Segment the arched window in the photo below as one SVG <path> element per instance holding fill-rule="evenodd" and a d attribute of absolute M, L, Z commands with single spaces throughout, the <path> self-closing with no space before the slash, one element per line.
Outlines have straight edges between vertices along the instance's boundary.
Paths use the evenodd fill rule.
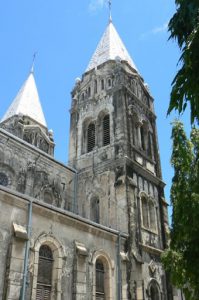
<path fill-rule="evenodd" d="M 156 208 L 154 202 L 151 198 L 144 195 L 142 196 L 141 196 L 142 214 L 142 225 L 146 228 L 151 229 L 149 230 L 155 231 L 157 230 L 156 217 Z"/>
<path fill-rule="evenodd" d="M 156 230 L 156 211 L 155 206 L 152 200 L 150 200 L 148 204 L 149 204 L 149 213 L 150 225 L 150 229 L 152 230 Z"/>
<path fill-rule="evenodd" d="M 150 299 L 153 300 L 160 300 L 160 294 L 158 286 L 155 282 L 153 282 L 150 287 Z"/>
<path fill-rule="evenodd" d="M 94 93 L 97 93 L 97 80 L 95 80 L 94 83 Z"/>
<path fill-rule="evenodd" d="M 97 198 L 93 198 L 91 201 L 91 205 L 90 218 L 91 220 L 97 223 L 99 223 L 100 219 L 100 214 L 99 203 L 99 199 Z"/>
<path fill-rule="evenodd" d="M 97 259 L 96 264 L 96 300 L 101 300 L 105 299 L 105 275 L 104 266 L 101 260 L 99 259 Z"/>
<path fill-rule="evenodd" d="M 112 85 L 112 82 L 110 78 L 108 80 L 108 87 L 109 89 Z"/>
<path fill-rule="evenodd" d="M 91 89 L 92 88 L 88 87 L 88 97 L 92 96 L 91 95 Z"/>
<path fill-rule="evenodd" d="M 148 209 L 148 205 L 146 197 L 142 196 L 141 198 L 142 208 L 142 219 L 143 225 L 145 228 L 149 228 L 149 222 Z"/>
<path fill-rule="evenodd" d="M 53 256 L 51 248 L 47 245 L 43 245 L 40 247 L 39 254 L 38 272 L 37 281 L 36 300 L 50 300 L 51 297 L 52 281 L 53 259 Z"/>
<path fill-rule="evenodd" d="M 110 144 L 110 119 L 109 115 L 106 115 L 103 119 L 103 144 L 104 146 Z"/>
<path fill-rule="evenodd" d="M 94 123 L 90 123 L 88 127 L 87 134 L 87 152 L 91 152 L 95 146 L 95 125 Z"/>

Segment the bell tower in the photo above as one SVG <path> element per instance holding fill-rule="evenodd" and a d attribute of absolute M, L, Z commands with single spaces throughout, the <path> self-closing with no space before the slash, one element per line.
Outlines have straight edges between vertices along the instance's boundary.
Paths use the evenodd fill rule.
<path fill-rule="evenodd" d="M 124 248 L 128 255 L 129 259 L 127 275 L 129 299 L 145 299 L 147 292 L 150 297 L 151 291 L 156 291 L 156 298 L 150 299 L 160 299 L 161 292 L 167 300 L 166 289 L 166 280 L 164 271 L 160 262 L 160 255 L 167 243 L 166 236 L 168 228 L 167 205 L 164 199 L 164 184 L 162 179 L 156 128 L 156 116 L 154 110 L 154 100 L 147 86 L 119 36 L 110 17 L 108 25 L 92 57 L 86 70 L 81 79 L 77 79 L 72 95 L 69 160 L 69 164 L 78 170 L 77 210 L 80 215 L 94 222 L 117 230 L 128 235 L 128 241 Z"/>

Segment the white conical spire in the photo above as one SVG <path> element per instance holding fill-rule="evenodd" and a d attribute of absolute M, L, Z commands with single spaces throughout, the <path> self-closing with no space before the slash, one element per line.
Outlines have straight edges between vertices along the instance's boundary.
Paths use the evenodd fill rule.
<path fill-rule="evenodd" d="M 33 70 L 31 70 L 30 74 L 15 98 L 12 103 L 3 117 L 1 121 L 2 122 L 15 115 L 19 115 L 21 114 L 27 116 L 28 116 L 37 122 L 46 127 L 48 127 L 47 126 L 44 115 L 42 109 L 37 89 L 33 73 Z"/>
<path fill-rule="evenodd" d="M 91 70 L 92 69 L 109 60 L 113 60 L 117 58 L 127 61 L 136 71 L 137 69 L 128 52 L 114 26 L 110 17 L 109 23 L 97 47 L 95 52 L 92 57 L 86 70 L 87 71 Z"/>

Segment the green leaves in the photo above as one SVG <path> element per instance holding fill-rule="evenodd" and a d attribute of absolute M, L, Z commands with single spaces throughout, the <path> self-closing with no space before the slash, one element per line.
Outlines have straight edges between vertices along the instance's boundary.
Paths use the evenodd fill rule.
<path fill-rule="evenodd" d="M 191 139 L 187 138 L 182 122 L 176 121 L 173 124 L 172 134 L 173 144 L 173 150 L 171 160 L 172 165 L 174 168 L 174 174 L 171 191 L 171 201 L 173 205 L 171 236 L 170 248 L 163 253 L 162 258 L 166 270 L 170 272 L 172 281 L 175 286 L 182 289 L 186 297 L 186 300 L 199 300 L 199 214 L 199 129 L 193 128 L 191 132 Z"/>
<path fill-rule="evenodd" d="M 173 109 L 177 110 L 180 114 L 184 112 L 189 102 L 190 106 L 191 112 L 190 120 L 192 124 L 195 122 L 199 124 L 199 49 L 199 1 L 194 1 L 184 0 L 176 1 L 177 7 L 177 11 L 172 18 L 169 23 L 170 39 L 172 38 L 177 40 L 179 47 L 182 51 L 182 54 L 179 60 L 181 67 L 177 73 L 172 83 L 172 87 L 171 96 L 170 102 L 168 110 L 168 115 Z"/>

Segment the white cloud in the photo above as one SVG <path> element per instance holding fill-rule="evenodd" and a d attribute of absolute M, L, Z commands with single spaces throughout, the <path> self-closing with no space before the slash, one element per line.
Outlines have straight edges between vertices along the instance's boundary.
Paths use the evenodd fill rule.
<path fill-rule="evenodd" d="M 156 27 L 149 31 L 142 34 L 140 38 L 140 39 L 144 39 L 149 36 L 151 35 L 155 35 L 163 33 L 167 31 L 168 27 L 168 22 L 166 22 L 161 26 Z"/>
<path fill-rule="evenodd" d="M 151 33 L 156 34 L 167 31 L 168 26 L 168 22 L 167 22 L 162 25 L 162 26 L 154 28 L 155 29 L 152 29 Z"/>
<path fill-rule="evenodd" d="M 98 10 L 103 8 L 107 1 L 105 0 L 91 0 L 89 4 L 89 11 L 94 12 Z"/>

